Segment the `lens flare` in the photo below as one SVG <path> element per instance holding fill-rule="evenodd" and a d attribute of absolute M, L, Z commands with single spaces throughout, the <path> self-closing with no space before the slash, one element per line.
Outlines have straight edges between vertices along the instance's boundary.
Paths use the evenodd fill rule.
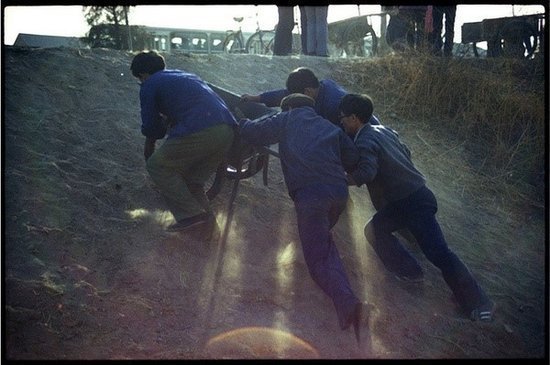
<path fill-rule="evenodd" d="M 315 359 L 319 358 L 318 351 L 305 341 L 290 333 L 278 329 L 263 327 L 245 327 L 222 333 L 210 339 L 206 345 L 205 350 L 208 357 L 226 359 L 241 359 L 245 358 L 254 359 Z"/>

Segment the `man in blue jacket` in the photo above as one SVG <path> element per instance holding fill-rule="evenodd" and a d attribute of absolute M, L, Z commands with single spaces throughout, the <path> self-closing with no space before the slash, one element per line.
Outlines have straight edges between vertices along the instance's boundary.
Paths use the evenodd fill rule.
<path fill-rule="evenodd" d="M 134 58 L 130 67 L 133 75 L 140 80 L 141 127 L 142 134 L 146 137 L 144 151 L 147 171 L 165 199 L 176 223 L 168 227 L 168 231 L 181 231 L 199 225 L 216 222 L 204 190 L 204 184 L 215 171 L 231 145 L 233 140 L 236 121 L 224 102 L 205 82 L 195 75 L 184 71 L 166 69 L 165 59 L 155 51 L 138 53 Z M 163 144 L 155 151 L 156 140 L 166 137 Z"/>
<path fill-rule="evenodd" d="M 318 115 L 314 109 L 315 100 L 303 94 L 291 94 L 283 99 L 281 103 L 282 112 L 270 118 L 257 122 L 246 120 L 241 122 L 240 136 L 251 144 L 262 145 L 279 144 L 280 159 L 283 173 L 288 192 L 295 205 L 298 227 L 303 253 L 310 275 L 317 284 L 333 301 L 341 329 L 345 330 L 353 324 L 356 336 L 359 342 L 361 318 L 365 315 L 363 303 L 354 295 L 331 233 L 332 228 L 345 208 L 348 197 L 346 170 L 350 171 L 358 161 L 358 152 L 353 143 L 343 130 Z"/>
<path fill-rule="evenodd" d="M 254 95 L 246 94 L 242 95 L 242 100 L 262 103 L 269 107 L 276 107 L 280 106 L 281 100 L 286 96 L 293 93 L 298 93 L 307 95 L 315 100 L 314 110 L 322 117 L 336 125 L 340 125 L 339 114 L 338 107 L 341 99 L 347 92 L 339 85 L 334 81 L 329 79 L 319 80 L 311 69 L 304 67 L 299 67 L 291 72 L 288 77 L 286 83 L 286 89 L 280 89 L 264 92 L 258 95 Z M 370 121 L 371 125 L 376 125 L 380 124 L 376 116 L 373 115 Z"/>
<path fill-rule="evenodd" d="M 353 135 L 360 154 L 359 162 L 355 171 L 348 175 L 350 185 L 362 186 L 366 184 L 372 196 L 380 197 L 376 214 L 365 226 L 365 235 L 383 263 L 389 270 L 403 276 L 413 276 L 421 274 L 421 268 L 415 259 L 393 233 L 406 227 L 414 237 L 428 260 L 441 270 L 442 276 L 461 306 L 472 320 L 491 321 L 493 315 L 494 305 L 461 260 L 449 248 L 436 218 L 437 202 L 433 193 L 426 185 L 426 180 L 422 173 L 415 167 L 411 159 L 411 153 L 407 146 L 401 142 L 396 132 L 381 125 L 373 126 L 368 123 L 373 111 L 372 100 L 367 95 L 349 94 L 343 98 L 340 106 L 342 123 L 348 135 Z"/>

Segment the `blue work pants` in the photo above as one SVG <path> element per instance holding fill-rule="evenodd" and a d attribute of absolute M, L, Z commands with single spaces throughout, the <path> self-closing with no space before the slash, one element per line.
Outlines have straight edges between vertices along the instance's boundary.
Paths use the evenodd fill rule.
<path fill-rule="evenodd" d="M 388 204 L 375 214 L 371 222 L 374 230 L 375 240 L 371 244 L 386 267 L 393 271 L 392 269 L 399 270 L 399 265 L 408 265 L 400 269 L 409 270 L 415 270 L 415 264 L 419 265 L 412 255 L 392 233 L 401 229 L 408 229 L 414 237 L 427 259 L 441 270 L 444 280 L 452 291 L 461 307 L 468 313 L 490 300 L 468 269 L 455 253 L 450 250 L 435 216 L 437 209 L 437 201 L 431 190 L 425 186 L 406 198 Z"/>
<path fill-rule="evenodd" d="M 349 320 L 353 313 L 356 305 L 360 301 L 355 295 L 352 289 L 336 246 L 332 238 L 331 229 L 337 222 L 346 205 L 348 197 L 348 186 L 342 186 L 323 184 L 313 184 L 300 189 L 293 194 L 293 198 L 297 215 L 298 228 L 304 257 L 310 274 L 315 283 L 331 298 L 335 307 L 341 329 L 345 329 L 349 324 Z"/>
<path fill-rule="evenodd" d="M 328 10 L 328 6 L 305 6 L 305 8 L 307 19 L 307 54 L 318 56 L 328 56 L 328 25 L 327 20 Z"/>

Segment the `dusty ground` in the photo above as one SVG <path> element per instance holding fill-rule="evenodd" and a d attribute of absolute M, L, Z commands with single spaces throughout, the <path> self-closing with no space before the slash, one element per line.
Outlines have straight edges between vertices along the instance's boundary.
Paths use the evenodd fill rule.
<path fill-rule="evenodd" d="M 397 129 L 413 151 L 415 161 L 426 176 L 440 203 L 438 216 L 451 248 L 463 259 L 499 307 L 493 324 L 473 323 L 459 311 L 438 271 L 412 246 L 427 273 L 422 285 L 404 285 L 384 270 L 362 235 L 363 224 L 373 213 L 366 188 L 352 188 L 349 208 L 335 228 L 337 244 L 357 294 L 373 305 L 369 335 L 362 347 L 358 348 L 351 330 L 340 332 L 331 303 L 310 279 L 301 253 L 292 203 L 287 195 L 278 161 L 271 159 L 268 187 L 262 184 L 261 173 L 241 182 L 227 239 L 205 243 L 193 237 L 163 231 L 172 218 L 144 169 L 137 82 L 129 72 L 130 54 L 103 50 L 17 50 L 4 48 L 3 194 L 3 323 L 4 359 L 87 359 L 358 358 L 404 359 L 475 358 L 513 358 L 548 359 L 545 225 L 543 209 L 509 202 L 505 196 L 487 196 L 476 175 L 463 159 L 464 150 L 447 141 L 434 140 L 428 132 L 386 110 L 377 111 L 383 123 Z M 169 67 L 184 68 L 217 85 L 239 93 L 254 92 L 283 86 L 288 72 L 299 65 L 311 66 L 321 78 L 330 77 L 340 61 L 308 57 L 214 56 L 179 56 L 167 57 Z M 220 228 L 225 227 L 230 184 L 213 201 Z"/>

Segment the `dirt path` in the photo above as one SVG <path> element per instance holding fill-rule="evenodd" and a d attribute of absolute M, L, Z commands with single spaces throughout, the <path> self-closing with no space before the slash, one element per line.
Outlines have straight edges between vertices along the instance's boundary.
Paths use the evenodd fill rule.
<path fill-rule="evenodd" d="M 189 236 L 167 233 L 163 229 L 172 219 L 144 169 L 137 83 L 129 73 L 130 54 L 109 51 L 41 50 L 25 51 L 9 49 L 5 50 L 4 179 L 4 325 L 5 357 L 12 359 L 198 359 L 221 358 L 543 358 L 547 339 L 545 331 L 545 241 L 543 212 L 512 204 L 503 197 L 487 197 L 459 148 L 432 139 L 429 132 L 384 110 L 378 112 L 382 122 L 398 130 L 413 151 L 414 157 L 438 197 L 440 222 L 451 247 L 466 263 L 499 306 L 495 322 L 488 324 L 473 323 L 460 313 L 438 271 L 412 246 L 427 274 L 423 285 L 404 285 L 384 270 L 362 235 L 362 226 L 373 213 L 366 189 L 352 188 L 349 207 L 335 228 L 336 240 L 356 293 L 373 305 L 369 335 L 362 349 L 357 347 L 352 331 L 339 331 L 332 304 L 310 279 L 301 253 L 292 203 L 286 192 L 278 161 L 271 159 L 268 187 L 263 185 L 261 174 L 241 182 L 227 241 L 206 243 Z M 287 72 L 301 64 L 313 68 L 321 78 L 329 77 L 339 63 L 327 59 L 282 57 L 273 59 L 257 56 L 179 56 L 166 57 L 169 68 L 184 68 L 217 85 L 239 93 L 254 92 L 283 86 Z M 227 185 L 213 203 L 220 228 L 224 228 L 231 185 Z"/>

